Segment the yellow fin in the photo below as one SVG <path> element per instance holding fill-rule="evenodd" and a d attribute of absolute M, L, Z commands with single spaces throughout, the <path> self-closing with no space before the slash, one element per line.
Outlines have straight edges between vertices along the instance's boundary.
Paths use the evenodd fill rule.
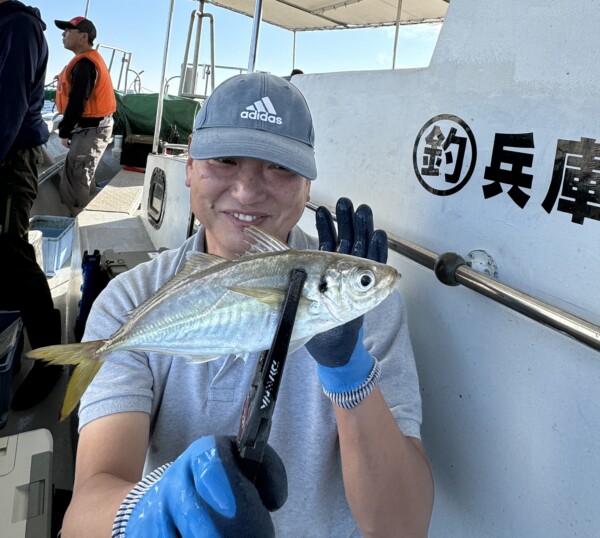
<path fill-rule="evenodd" d="M 90 383 L 100 368 L 103 362 L 102 360 L 85 360 L 77 365 L 69 381 L 59 416 L 61 421 L 68 417 L 73 411 Z"/>
<path fill-rule="evenodd" d="M 53 364 L 62 365 L 75 365 L 80 363 L 85 360 L 97 360 L 97 350 L 105 343 L 103 339 L 75 344 L 57 345 L 43 347 L 32 350 L 26 353 L 26 357 L 33 359 L 42 360 Z"/>
<path fill-rule="evenodd" d="M 232 287 L 228 287 L 227 289 L 232 292 L 241 294 L 252 298 L 269 306 L 281 306 L 285 297 L 285 292 L 276 288 L 259 288 L 261 287 L 254 288 Z"/>

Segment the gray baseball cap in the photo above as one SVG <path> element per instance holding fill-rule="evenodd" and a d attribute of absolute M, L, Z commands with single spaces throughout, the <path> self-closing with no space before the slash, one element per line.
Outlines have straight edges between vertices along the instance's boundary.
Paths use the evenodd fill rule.
<path fill-rule="evenodd" d="M 272 162 L 311 180 L 316 179 L 317 173 L 314 152 L 314 132 L 311 114 L 305 99 L 297 87 L 280 77 L 264 73 L 251 73 L 235 76 L 222 82 L 206 100 L 196 117 L 189 156 L 198 160 L 227 157 L 248 157 Z"/>

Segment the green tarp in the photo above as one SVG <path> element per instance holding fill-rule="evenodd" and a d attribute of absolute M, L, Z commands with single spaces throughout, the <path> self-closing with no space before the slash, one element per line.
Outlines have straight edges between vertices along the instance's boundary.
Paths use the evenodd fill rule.
<path fill-rule="evenodd" d="M 115 91 L 117 103 L 117 110 L 114 115 L 115 125 L 112 134 L 121 134 L 125 138 L 130 134 L 153 135 L 155 126 L 158 94 L 125 94 Z M 194 118 L 201 104 L 190 98 L 168 95 L 164 96 L 160 138 L 166 142 L 171 125 L 175 125 L 179 134 L 179 143 L 186 144 L 188 136 L 192 133 Z"/>
<path fill-rule="evenodd" d="M 127 136 L 132 134 L 145 135 L 154 135 L 158 94 L 124 94 L 115 90 L 115 95 L 117 103 L 117 109 L 114 116 L 115 125 L 112 134 Z M 168 95 L 164 95 L 160 139 L 166 142 L 172 125 L 175 125 L 179 134 L 179 143 L 187 144 L 187 139 L 192 130 L 195 116 L 200 106 L 198 102 L 190 98 Z M 49 101 L 55 101 L 56 89 L 45 89 L 45 99 Z"/>

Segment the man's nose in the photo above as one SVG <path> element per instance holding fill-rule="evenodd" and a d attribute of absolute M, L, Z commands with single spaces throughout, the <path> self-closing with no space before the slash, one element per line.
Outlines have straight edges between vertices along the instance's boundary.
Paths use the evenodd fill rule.
<path fill-rule="evenodd" d="M 243 172 L 235 182 L 232 190 L 234 195 L 240 202 L 248 204 L 255 203 L 263 198 L 265 193 L 264 184 L 264 179 L 258 171 L 252 170 Z"/>

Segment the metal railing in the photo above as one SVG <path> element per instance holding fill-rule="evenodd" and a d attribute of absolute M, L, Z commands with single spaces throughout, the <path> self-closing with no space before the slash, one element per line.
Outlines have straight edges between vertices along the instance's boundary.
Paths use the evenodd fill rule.
<path fill-rule="evenodd" d="M 600 352 L 600 327 L 586 320 L 531 296 L 524 292 L 509 286 L 468 266 L 463 258 L 455 253 L 444 253 L 440 255 L 421 246 L 409 241 L 388 233 L 388 243 L 391 250 L 433 271 L 441 282 L 449 286 L 463 285 L 540 323 L 571 336 L 580 342 Z M 314 212 L 320 205 L 309 201 L 306 206 Z"/>
<path fill-rule="evenodd" d="M 119 74 L 115 85 L 115 89 L 122 91 L 126 94 L 128 89 L 128 85 L 127 82 L 130 63 L 131 63 L 132 53 L 119 48 L 103 44 L 98 44 L 96 48 L 100 53 L 102 48 L 110 51 L 110 57 L 107 63 L 107 67 L 114 83 L 115 78 L 112 72 L 115 57 L 117 53 L 121 53 L 121 64 L 119 70 Z"/>
<path fill-rule="evenodd" d="M 196 93 L 197 78 L 202 30 L 202 23 L 206 18 L 209 22 L 210 67 L 212 65 L 212 70 L 210 70 L 211 92 L 215 89 L 215 78 L 214 74 L 215 58 L 214 49 L 215 45 L 214 28 L 214 18 L 212 14 L 204 12 L 204 1 L 200 0 L 199 10 L 195 10 L 191 13 L 185 49 L 181 70 L 181 76 L 178 94 L 183 96 L 200 98 L 205 99 L 208 95 L 206 88 L 205 93 L 201 95 Z M 196 28 L 196 37 L 193 56 L 193 60 L 190 65 L 188 60 L 194 28 Z"/>
<path fill-rule="evenodd" d="M 192 98 L 205 99 L 211 94 L 215 87 L 218 84 L 216 76 L 217 72 L 220 74 L 219 79 L 221 81 L 234 75 L 243 74 L 247 72 L 245 68 L 215 64 L 215 65 L 200 63 L 197 66 L 198 72 L 200 72 L 204 81 L 204 88 L 202 93 L 197 93 L 198 81 L 196 81 L 194 92 L 188 92 L 183 90 L 179 91 L 179 95 Z M 189 73 L 193 67 L 191 63 L 187 65 L 186 73 Z M 186 77 L 186 85 L 191 79 L 187 78 Z M 225 73 L 228 71 L 234 73 Z"/>

